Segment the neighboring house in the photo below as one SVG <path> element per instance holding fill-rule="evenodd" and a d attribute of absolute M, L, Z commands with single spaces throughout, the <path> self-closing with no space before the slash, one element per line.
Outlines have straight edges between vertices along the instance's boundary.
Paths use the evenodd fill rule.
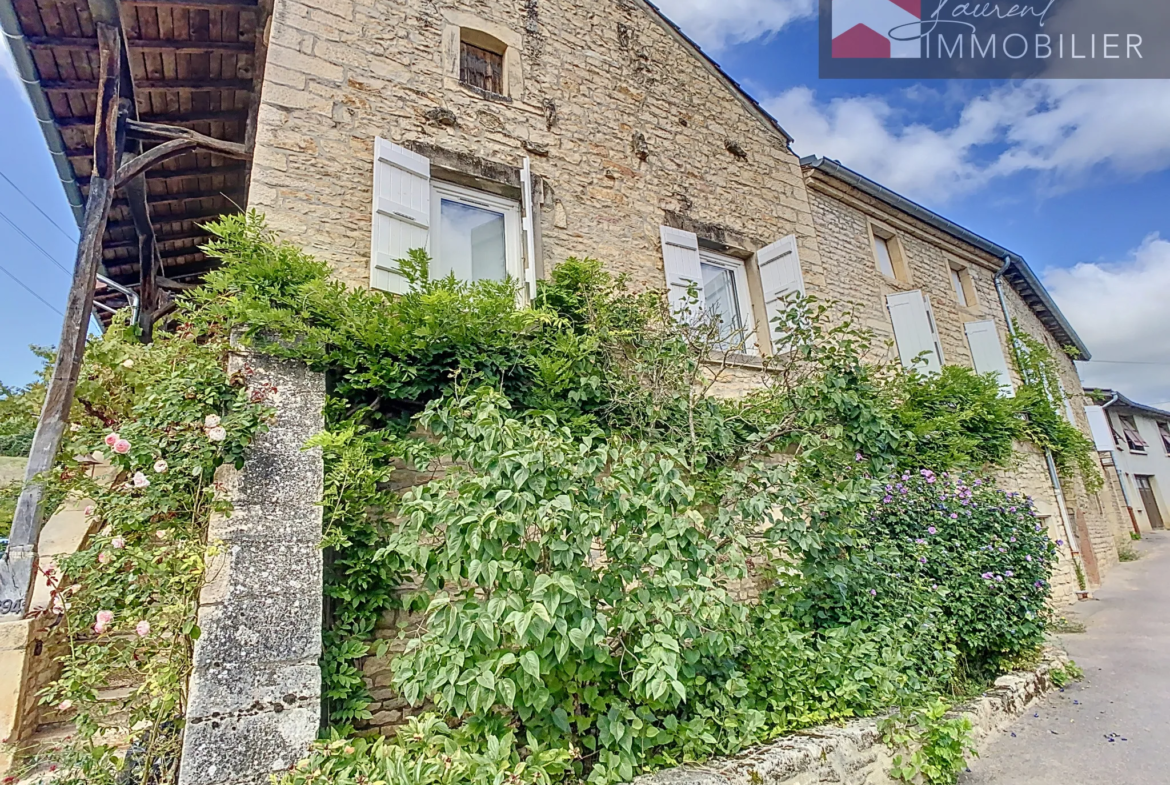
<path fill-rule="evenodd" d="M 198 278 L 211 263 L 196 248 L 204 235 L 195 222 L 245 206 L 265 212 L 272 229 L 331 264 L 338 278 L 351 285 L 403 292 L 397 261 L 414 247 L 430 251 L 433 273 L 471 280 L 514 278 L 529 298 L 552 267 L 569 256 L 593 256 L 640 288 L 666 290 L 677 305 L 692 286 L 705 307 L 754 334 L 747 353 L 768 354 L 773 347 L 770 323 L 788 294 L 798 292 L 857 303 L 866 325 L 890 339 L 903 363 L 925 355 L 927 371 L 952 362 L 999 373 L 1005 395 L 1019 382 L 1008 361 L 1006 317 L 1054 350 L 1065 390 L 1081 390 L 1074 366 L 1062 348 L 1088 353 L 1023 259 L 831 161 L 798 159 L 783 128 L 646 0 L 405 0 L 392 4 L 347 0 L 140 0 L 120 6 L 139 116 L 247 144 L 249 159 L 237 164 L 207 153 L 175 159 L 148 177 L 150 214 L 168 279 Z M 0 15 L 71 200 L 78 206 L 89 175 L 96 48 L 93 23 L 83 0 L 0 0 Z M 1117 558 L 1102 504 L 1079 487 L 1065 488 L 1063 504 L 1041 455 L 1031 455 L 1005 481 L 1038 499 L 1055 538 L 1077 543 L 1091 584 Z M 106 270 L 119 284 L 132 285 L 140 273 L 138 232 L 126 205 L 118 202 L 103 241 Z M 1089 433 L 1079 399 L 1066 406 L 1072 421 Z M 1071 597 L 1071 575 L 1065 559 L 1059 592 Z M 120 305 L 116 290 L 99 289 L 98 301 Z"/>
<path fill-rule="evenodd" d="M 826 284 L 825 289 L 811 291 L 853 305 L 858 321 L 889 342 L 889 356 L 883 351 L 878 359 L 891 359 L 930 373 L 949 363 L 999 375 L 1003 395 L 1012 395 L 1021 381 L 1012 361 L 1011 328 L 1022 331 L 1044 343 L 1057 363 L 1061 389 L 1051 392 L 1068 420 L 1089 435 L 1077 368 L 1066 349 L 1087 360 L 1089 352 L 1023 258 L 833 161 L 811 156 L 802 160 Z M 1003 484 L 1032 496 L 1048 523 L 1052 538 L 1069 541 L 1080 556 L 1089 586 L 1096 586 L 1117 558 L 1116 532 L 1121 513 L 1110 496 L 1088 493 L 1080 481 L 1059 483 L 1043 454 L 1027 445 L 1020 445 L 1021 463 L 1002 475 Z M 1066 559 L 1057 579 L 1059 591 L 1071 596 L 1075 577 Z"/>
<path fill-rule="evenodd" d="M 1085 393 L 1096 405 L 1087 409 L 1097 446 L 1105 464 L 1113 466 L 1120 481 L 1126 503 L 1133 512 L 1137 526 L 1143 531 L 1164 530 L 1170 522 L 1170 442 L 1170 412 L 1136 403 L 1115 390 L 1089 389 Z"/>

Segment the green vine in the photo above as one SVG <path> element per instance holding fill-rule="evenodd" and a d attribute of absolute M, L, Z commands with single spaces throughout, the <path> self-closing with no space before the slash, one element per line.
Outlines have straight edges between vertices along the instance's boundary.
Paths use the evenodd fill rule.
<path fill-rule="evenodd" d="M 263 425 L 267 407 L 245 389 L 246 373 L 232 378 L 226 373 L 227 343 L 224 335 L 181 332 L 143 346 L 125 322 L 116 320 L 102 339 L 90 342 L 78 384 L 69 442 L 52 474 L 50 496 L 90 500 L 84 512 L 96 531 L 77 552 L 44 569 L 51 591 L 49 645 L 60 652 L 61 675 L 40 696 L 44 709 L 74 724 L 77 732 L 58 748 L 45 752 L 31 764 L 51 767 L 55 781 L 70 783 L 167 783 L 175 780 L 193 644 L 199 633 L 195 617 L 206 557 L 216 547 L 207 541 L 207 522 L 214 512 L 227 512 L 215 488 L 214 473 L 221 464 L 242 465 L 247 446 Z M 119 741 L 128 737 L 130 748 L 122 755 Z M 109 469 L 94 473 L 94 463 Z"/>
<path fill-rule="evenodd" d="M 967 766 L 967 757 L 977 754 L 970 720 L 967 716 L 948 717 L 951 707 L 945 700 L 939 698 L 923 707 L 897 714 L 883 721 L 879 727 L 885 743 L 898 750 L 890 774 L 893 779 L 909 783 L 921 782 L 930 785 L 954 785 L 960 772 Z"/>

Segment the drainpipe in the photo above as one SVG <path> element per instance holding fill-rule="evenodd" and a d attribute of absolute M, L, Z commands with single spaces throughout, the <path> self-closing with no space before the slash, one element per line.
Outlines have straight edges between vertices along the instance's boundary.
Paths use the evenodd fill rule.
<path fill-rule="evenodd" d="M 46 96 L 38 80 L 38 73 L 11 0 L 0 0 L 0 28 L 6 38 L 21 81 L 24 85 L 35 116 L 39 124 L 55 167 L 76 221 L 80 225 L 84 209 L 84 201 L 71 164 L 66 155 L 66 147 L 55 121 Z"/>
<path fill-rule="evenodd" d="M 1119 484 L 1121 488 L 1128 513 L 1131 519 L 1132 526 L 1137 537 L 1141 537 L 1141 531 L 1135 515 L 1134 508 L 1128 490 L 1122 464 L 1118 460 L 1118 454 L 1116 450 L 1110 450 L 1110 456 L 1118 475 Z M 1102 409 L 1106 414 L 1107 422 L 1108 420 L 1108 408 L 1116 403 L 1120 397 L 1120 393 L 1114 392 L 1113 397 L 1106 403 L 1102 405 Z"/>
<path fill-rule="evenodd" d="M 1075 564 L 1079 551 L 1078 543 L 1068 519 L 1068 513 L 1062 486 L 1051 450 L 1046 448 L 1045 455 L 1049 476 L 1056 496 L 1060 518 Z M 1001 280 L 1014 263 L 1009 255 L 1004 260 L 1004 265 L 995 275 L 993 279 L 1001 307 L 1013 345 L 1018 348 L 1017 332 L 1009 311 L 1006 297 Z M 1023 369 L 1021 368 L 1025 383 L 1031 383 Z M 1084 569 L 1082 564 L 1082 574 Z"/>

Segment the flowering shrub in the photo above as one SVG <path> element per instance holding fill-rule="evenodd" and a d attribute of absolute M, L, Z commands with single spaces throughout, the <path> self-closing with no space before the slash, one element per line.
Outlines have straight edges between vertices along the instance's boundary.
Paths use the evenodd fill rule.
<path fill-rule="evenodd" d="M 78 732 L 68 743 L 46 755 L 64 782 L 114 783 L 136 765 L 169 781 L 174 774 L 193 642 L 199 635 L 195 615 L 207 548 L 206 526 L 212 512 L 224 506 L 216 498 L 213 474 L 222 463 L 242 464 L 245 448 L 263 425 L 266 407 L 247 393 L 243 377 L 229 378 L 225 368 L 227 342 L 217 335 L 162 335 L 145 347 L 124 324 L 115 324 L 102 339 L 90 343 L 79 383 L 69 444 L 55 470 L 55 493 L 93 500 L 84 512 L 100 529 L 81 549 L 48 570 L 53 605 L 47 612 L 57 618 L 50 641 L 63 649 L 61 677 L 44 691 L 42 702 L 73 718 Z M 139 753 L 124 758 L 116 754 L 113 739 L 132 733 Z M 108 463 L 111 475 L 94 478 L 87 467 L 97 461 Z M 125 697 L 105 701 L 100 694 L 116 687 L 129 688 Z"/>
<path fill-rule="evenodd" d="M 1050 593 L 1049 578 L 1057 552 L 1029 498 L 1000 490 L 974 475 L 921 471 L 892 476 L 884 486 L 878 509 L 864 521 L 861 532 L 870 550 L 846 603 L 848 615 L 890 620 L 909 619 L 925 624 L 935 640 L 956 650 L 967 670 L 991 676 L 1003 661 L 1042 645 L 1045 626 L 1045 607 Z"/>

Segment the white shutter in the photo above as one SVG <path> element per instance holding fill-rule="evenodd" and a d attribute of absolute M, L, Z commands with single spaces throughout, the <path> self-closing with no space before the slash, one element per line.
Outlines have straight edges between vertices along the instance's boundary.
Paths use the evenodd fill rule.
<path fill-rule="evenodd" d="M 795 235 L 790 235 L 758 251 L 756 255 L 757 267 L 759 272 L 769 333 L 772 337 L 774 350 L 782 344 L 784 336 L 773 320 L 782 314 L 787 308 L 786 299 L 793 293 L 805 294 L 805 289 Z"/>
<path fill-rule="evenodd" d="M 1097 451 L 1110 452 L 1116 449 L 1113 430 L 1106 410 L 1100 406 L 1090 406 L 1085 409 Z"/>
<path fill-rule="evenodd" d="M 994 373 L 998 374 L 1002 394 L 1007 397 L 1014 396 L 1014 388 L 998 331 L 994 321 L 980 321 L 965 323 L 965 329 L 974 367 L 979 374 Z"/>
<path fill-rule="evenodd" d="M 940 366 L 945 363 L 945 356 L 943 350 L 940 336 L 937 328 L 937 324 L 929 295 L 924 295 L 924 306 L 926 311 L 928 323 L 930 329 L 933 342 Z"/>
<path fill-rule="evenodd" d="M 409 287 L 398 269 L 398 260 L 406 257 L 411 249 L 429 249 L 429 227 L 431 219 L 430 194 L 430 164 L 427 158 L 380 138 L 375 139 L 373 226 L 372 231 L 371 284 L 373 288 L 396 293 L 405 293 Z"/>
<path fill-rule="evenodd" d="M 914 368 L 927 373 L 936 373 L 941 370 L 941 359 L 939 355 L 935 332 L 927 310 L 927 304 L 920 290 L 904 293 L 887 295 L 887 304 L 901 361 L 906 368 Z M 924 352 L 928 353 L 924 356 L 925 364 L 913 362 Z"/>
<path fill-rule="evenodd" d="M 699 309 L 704 308 L 703 283 L 697 236 L 693 233 L 661 225 L 660 232 L 665 274 L 668 287 L 668 299 L 672 311 L 678 311 L 688 306 L 688 290 L 692 284 L 696 285 Z M 692 318 L 698 314 L 691 314 Z"/>

